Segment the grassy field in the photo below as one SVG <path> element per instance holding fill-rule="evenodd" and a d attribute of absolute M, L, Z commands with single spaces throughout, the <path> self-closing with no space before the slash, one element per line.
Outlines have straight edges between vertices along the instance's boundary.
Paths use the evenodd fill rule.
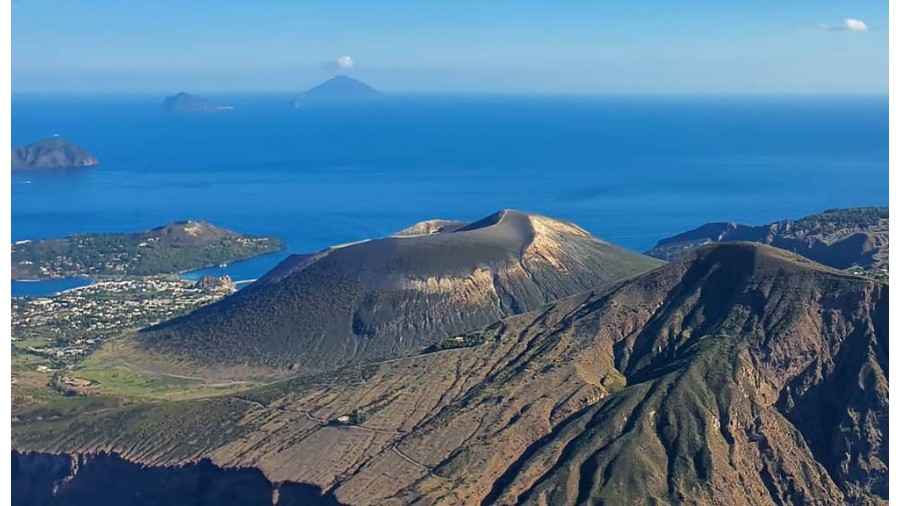
<path fill-rule="evenodd" d="M 50 408 L 61 402 L 75 405 L 84 403 L 91 404 L 95 398 L 114 398 L 123 401 L 167 401 L 185 400 L 219 396 L 247 390 L 265 384 L 257 381 L 232 381 L 222 382 L 184 375 L 164 374 L 145 366 L 153 363 L 139 353 L 114 341 L 70 368 L 52 359 L 27 352 L 27 347 L 41 347 L 47 344 L 47 340 L 31 339 L 26 341 L 14 341 L 12 348 L 12 402 L 13 414 L 39 406 Z"/>
<path fill-rule="evenodd" d="M 218 381 L 188 374 L 191 370 L 184 370 L 185 374 L 175 374 L 167 371 L 180 371 L 179 364 L 169 363 L 164 364 L 133 347 L 122 338 L 110 342 L 72 369 L 71 376 L 90 381 L 91 385 L 79 389 L 80 393 L 118 396 L 126 398 L 143 398 L 167 400 L 193 399 L 226 394 L 248 389 L 261 383 L 253 381 Z"/>
<path fill-rule="evenodd" d="M 48 359 L 18 351 L 12 354 L 12 403 L 13 409 L 37 403 L 49 402 L 61 398 L 60 394 L 48 387 L 53 373 L 52 369 L 53 365 Z"/>

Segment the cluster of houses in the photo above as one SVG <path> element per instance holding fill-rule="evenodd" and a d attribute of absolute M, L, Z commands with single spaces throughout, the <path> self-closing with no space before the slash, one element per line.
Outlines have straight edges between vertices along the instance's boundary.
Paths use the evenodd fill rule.
<path fill-rule="evenodd" d="M 201 306 L 217 301 L 234 290 L 234 286 L 229 282 L 214 283 L 209 280 L 205 283 L 197 283 L 172 277 L 159 276 L 134 278 L 100 282 L 87 286 L 64 291 L 50 297 L 34 298 L 13 298 L 12 303 L 12 341 L 28 342 L 29 346 L 22 348 L 26 352 L 50 359 L 56 363 L 70 363 L 76 361 L 108 338 L 127 330 L 142 328 L 188 312 Z"/>

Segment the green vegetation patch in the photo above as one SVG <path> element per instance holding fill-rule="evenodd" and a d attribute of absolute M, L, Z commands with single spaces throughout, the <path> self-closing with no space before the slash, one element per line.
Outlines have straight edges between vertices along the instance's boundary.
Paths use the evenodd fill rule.
<path fill-rule="evenodd" d="M 801 228 L 816 228 L 825 227 L 831 229 L 858 228 L 873 228 L 884 224 L 889 218 L 889 207 L 862 207 L 858 208 L 829 209 L 823 212 L 805 217 L 796 221 L 796 225 Z"/>
<path fill-rule="evenodd" d="M 267 253 L 285 249 L 285 244 L 277 238 L 246 236 L 202 222 L 185 221 L 138 233 L 106 233 L 74 235 L 65 238 L 20 242 L 12 246 L 12 279 L 44 279 L 57 277 L 134 275 L 139 276 L 183 272 L 251 258 Z"/>
<path fill-rule="evenodd" d="M 99 350 L 71 370 L 68 375 L 76 380 L 85 380 L 91 384 L 78 387 L 77 392 L 84 393 L 119 396 L 127 398 L 145 398 L 166 400 L 191 399 L 222 395 L 248 389 L 258 384 L 250 381 L 235 381 L 217 382 L 213 380 L 152 370 L 139 352 L 126 347 L 116 346 L 119 342 L 111 342 L 109 347 Z M 173 369 L 177 369 L 177 364 L 173 364 Z"/>
<path fill-rule="evenodd" d="M 430 346 L 423 351 L 423 354 L 433 353 L 446 350 L 479 346 L 488 342 L 496 338 L 496 332 L 489 332 L 479 331 L 449 338 Z"/>

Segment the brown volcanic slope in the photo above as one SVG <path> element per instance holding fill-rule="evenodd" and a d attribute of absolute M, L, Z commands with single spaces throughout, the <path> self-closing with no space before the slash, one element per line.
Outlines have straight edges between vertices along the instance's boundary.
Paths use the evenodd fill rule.
<path fill-rule="evenodd" d="M 82 410 L 96 409 L 76 416 L 73 405 L 20 411 L 13 426 L 14 449 L 68 453 L 116 452 L 129 461 L 160 466 L 210 459 L 222 468 L 258 468 L 270 481 L 314 484 L 344 504 L 701 504 L 886 504 L 888 453 L 888 285 L 845 275 L 771 247 L 737 243 L 703 247 L 681 260 L 615 286 L 568 298 L 489 327 L 485 344 L 335 371 L 326 375 L 298 379 L 231 397 L 114 407 L 82 398 Z M 346 424 L 332 422 L 347 414 Z"/>
<path fill-rule="evenodd" d="M 551 301 L 650 270 L 663 262 L 607 244 L 572 224 L 518 211 L 504 211 L 466 226 L 444 222 L 426 222 L 395 236 L 331 248 L 317 254 L 290 257 L 256 283 L 223 301 L 137 335 L 143 348 L 203 364 L 244 365 L 303 373 L 321 371 L 339 365 L 413 353 L 450 336 L 473 330 L 507 316 L 531 310 Z"/>
<path fill-rule="evenodd" d="M 841 269 L 855 268 L 888 270 L 889 238 L 889 212 L 887 207 L 866 207 L 859 208 L 834 209 L 795 220 L 785 220 L 762 226 L 751 226 L 735 223 L 709 223 L 698 228 L 660 241 L 647 255 L 666 260 L 674 260 L 700 245 L 718 242 L 751 241 L 769 245 L 794 252 L 828 266 Z"/>

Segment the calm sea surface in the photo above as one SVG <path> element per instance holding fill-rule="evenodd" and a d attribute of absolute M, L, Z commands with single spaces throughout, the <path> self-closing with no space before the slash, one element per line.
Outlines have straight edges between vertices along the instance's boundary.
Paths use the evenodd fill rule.
<path fill-rule="evenodd" d="M 335 244 L 385 235 L 422 220 L 434 218 L 477 219 L 504 208 L 523 209 L 573 221 L 604 239 L 637 250 L 647 250 L 659 239 L 711 221 L 738 221 L 757 224 L 843 206 L 888 205 L 888 97 L 491 97 L 395 96 L 373 104 L 290 109 L 290 95 L 210 96 L 237 108 L 229 113 L 189 116 L 168 115 L 158 111 L 161 96 L 13 96 L 12 137 L 17 146 L 57 133 L 96 154 L 102 163 L 95 168 L 66 171 L 12 173 L 12 233 L 14 241 L 102 231 L 136 231 L 182 219 L 202 219 L 244 233 L 281 236 L 294 252 L 310 252 Z M 259 277 L 288 253 L 204 271 L 244 279 Z M 33 283 L 13 283 L 13 295 L 42 295 L 79 284 L 78 279 Z"/>

